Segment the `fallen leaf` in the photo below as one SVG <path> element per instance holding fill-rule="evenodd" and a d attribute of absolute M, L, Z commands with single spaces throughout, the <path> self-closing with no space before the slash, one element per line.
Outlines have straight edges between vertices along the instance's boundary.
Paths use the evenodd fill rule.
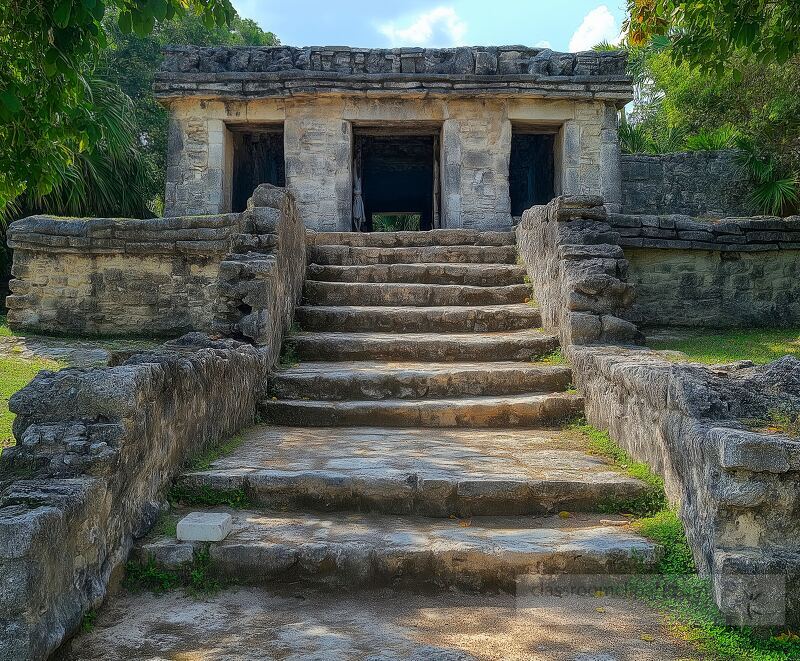
<path fill-rule="evenodd" d="M 652 642 L 656 639 L 650 634 L 645 633 L 641 634 L 641 639 L 644 641 L 648 642 Z"/>
<path fill-rule="evenodd" d="M 557 515 L 563 519 L 571 518 L 570 517 L 572 516 L 570 512 L 566 511 L 562 511 Z"/>
<path fill-rule="evenodd" d="M 471 526 L 471 519 L 466 519 L 464 520 L 460 520 L 459 523 L 460 527 L 466 528 Z"/>
<path fill-rule="evenodd" d="M 597 607 L 596 610 L 596 612 L 601 613 L 605 613 L 606 611 L 607 610 L 603 607 Z"/>

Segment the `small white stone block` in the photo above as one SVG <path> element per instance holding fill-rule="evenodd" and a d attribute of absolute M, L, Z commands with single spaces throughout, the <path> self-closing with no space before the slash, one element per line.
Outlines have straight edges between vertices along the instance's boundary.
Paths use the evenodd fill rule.
<path fill-rule="evenodd" d="M 179 521 L 177 525 L 177 539 L 181 541 L 221 541 L 229 534 L 232 528 L 232 518 L 230 514 L 224 513 L 192 512 Z"/>

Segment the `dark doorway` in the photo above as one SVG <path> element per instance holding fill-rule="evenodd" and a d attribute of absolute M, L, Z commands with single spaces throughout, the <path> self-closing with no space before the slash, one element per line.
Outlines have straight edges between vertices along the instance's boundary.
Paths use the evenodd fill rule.
<path fill-rule="evenodd" d="M 248 199 L 259 184 L 267 183 L 283 187 L 285 183 L 284 141 L 282 128 L 271 128 L 257 131 L 233 131 L 233 171 L 232 194 L 232 212 L 240 212 L 244 210 Z"/>
<path fill-rule="evenodd" d="M 402 136 L 356 135 L 354 147 L 354 179 L 357 187 L 359 182 L 364 209 L 364 220 L 360 231 L 372 231 L 382 229 L 405 229 L 418 226 L 420 230 L 431 230 L 434 225 L 435 206 L 437 197 L 435 193 L 435 152 L 438 147 L 438 138 L 433 135 L 408 135 Z"/>
<path fill-rule="evenodd" d="M 515 133 L 512 135 L 509 171 L 509 180 L 512 216 L 519 217 L 527 209 L 534 205 L 547 204 L 554 196 L 554 152 L 555 134 Z"/>

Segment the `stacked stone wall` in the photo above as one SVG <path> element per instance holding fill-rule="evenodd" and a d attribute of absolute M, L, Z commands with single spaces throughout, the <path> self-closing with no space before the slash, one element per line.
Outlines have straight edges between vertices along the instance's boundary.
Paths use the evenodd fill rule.
<path fill-rule="evenodd" d="M 711 367 L 670 362 L 659 353 L 626 344 L 637 339 L 636 326 L 626 321 L 608 327 L 627 331 L 620 336 L 606 332 L 606 321 L 629 316 L 634 300 L 627 261 L 623 258 L 621 245 L 644 236 L 622 236 L 634 226 L 632 218 L 607 215 L 598 198 L 565 197 L 527 211 L 517 229 L 518 247 L 528 268 L 545 327 L 558 330 L 578 388 L 584 399 L 586 417 L 591 424 L 606 430 L 635 459 L 646 462 L 664 478 L 668 499 L 677 507 L 699 570 L 712 578 L 716 602 L 732 623 L 763 626 L 800 622 L 800 531 L 794 514 L 800 505 L 800 443 L 782 434 L 752 432 L 742 420 L 764 420 L 774 410 L 796 410 L 800 404 L 800 362 L 789 356 L 760 368 L 739 364 Z M 780 244 L 787 236 L 746 235 L 760 219 L 744 219 L 739 222 L 740 233 L 719 231 L 719 236 L 745 236 L 746 242 L 775 241 Z M 654 236 L 646 239 L 665 242 L 701 240 L 694 236 Z M 681 256 L 694 251 L 670 249 L 667 242 L 661 252 Z M 696 228 L 673 224 L 663 230 L 694 232 Z M 640 230 L 659 227 L 659 223 L 640 218 Z M 753 255 L 776 255 L 774 250 L 754 250 Z"/>
<path fill-rule="evenodd" d="M 630 214 L 684 214 L 694 216 L 719 218 L 734 215 L 746 216 L 751 212 L 747 200 L 751 187 L 745 174 L 736 161 L 736 153 L 731 150 L 716 151 L 699 151 L 657 155 L 634 154 L 621 156 L 622 210 Z"/>
<path fill-rule="evenodd" d="M 10 284 L 11 295 L 7 300 L 9 323 L 16 328 L 49 332 L 174 334 L 193 329 L 209 329 L 212 319 L 219 264 L 229 251 L 233 237 L 238 233 L 239 215 L 165 218 L 146 220 L 118 219 L 75 219 L 35 216 L 15 221 L 8 229 L 9 246 L 15 251 Z"/>
<path fill-rule="evenodd" d="M 75 219 L 35 216 L 15 221 L 8 229 L 9 244 L 14 250 L 8 321 L 13 328 L 45 332 L 117 335 L 136 334 L 173 336 L 190 331 L 213 331 L 270 345 L 291 322 L 291 309 L 300 296 L 305 260 L 305 231 L 292 196 L 283 189 L 262 184 L 255 192 L 243 214 L 146 219 Z"/>
<path fill-rule="evenodd" d="M 69 368 L 57 373 L 41 372 L 31 384 L 11 397 L 10 408 L 17 416 L 13 429 L 19 444 L 0 455 L 0 659 L 43 659 L 80 626 L 83 615 L 101 602 L 111 579 L 125 561 L 135 538 L 145 534 L 159 516 L 164 490 L 191 455 L 228 436 L 254 421 L 258 398 L 266 383 L 269 352 L 230 340 L 211 342 L 207 337 L 190 335 L 157 351 L 133 356 L 118 366 L 98 369 Z"/>
<path fill-rule="evenodd" d="M 800 217 L 778 218 L 771 217 L 727 218 L 717 221 L 706 221 L 676 215 L 642 216 L 611 214 L 608 221 L 619 235 L 629 265 L 628 282 L 636 289 L 636 300 L 624 316 L 637 324 L 712 327 L 788 326 L 800 323 Z"/>
<path fill-rule="evenodd" d="M 158 517 L 168 486 L 190 457 L 251 424 L 292 319 L 305 274 L 305 233 L 291 198 L 283 189 L 265 185 L 258 187 L 241 217 L 190 220 L 192 238 L 210 222 L 234 233 L 216 239 L 228 248 L 216 254 L 215 298 L 205 307 L 215 331 L 252 340 L 257 346 L 232 339 L 217 340 L 192 332 L 153 351 L 135 354 L 112 367 L 93 369 L 68 368 L 56 373 L 44 371 L 10 400 L 17 445 L 0 454 L 0 659 L 43 659 L 79 626 L 84 614 L 101 603 L 110 581 L 126 559 L 135 539 L 146 533 Z M 12 229 L 14 238 L 25 240 L 26 263 L 42 258 L 32 247 L 46 254 L 50 268 L 60 269 L 63 250 L 52 256 L 53 247 L 98 251 L 102 240 L 127 269 L 136 262 L 123 250 L 145 235 L 165 251 L 148 259 L 170 262 L 184 253 L 168 251 L 170 241 L 185 241 L 187 218 L 132 222 L 133 228 L 120 221 L 67 221 L 39 218 L 21 222 L 22 230 Z M 125 307 L 104 317 L 105 329 L 130 328 Z M 26 306 L 13 309 L 26 318 L 42 317 L 41 299 L 29 299 Z M 117 281 L 121 290 L 140 284 L 140 279 Z"/>

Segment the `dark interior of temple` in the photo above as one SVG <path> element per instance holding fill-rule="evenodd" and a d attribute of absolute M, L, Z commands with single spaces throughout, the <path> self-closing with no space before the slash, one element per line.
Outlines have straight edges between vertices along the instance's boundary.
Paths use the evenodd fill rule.
<path fill-rule="evenodd" d="M 262 183 L 268 183 L 278 186 L 285 186 L 284 140 L 282 129 L 277 127 L 254 131 L 233 131 L 233 173 L 232 212 L 242 212 L 246 207 L 247 201 L 257 186 Z"/>
<path fill-rule="evenodd" d="M 534 205 L 545 204 L 554 198 L 554 147 L 555 135 L 538 133 L 513 133 L 512 138 L 509 169 L 509 181 L 511 204 L 511 214 L 516 217 L 521 216 L 524 211 Z"/>
<path fill-rule="evenodd" d="M 433 228 L 434 210 L 434 167 L 436 138 L 432 135 L 409 135 L 395 136 L 373 135 L 355 135 L 355 168 L 361 179 L 361 188 L 365 214 L 365 225 L 362 230 L 373 231 L 373 215 L 386 214 L 392 215 L 409 214 L 419 214 L 421 231 Z"/>

